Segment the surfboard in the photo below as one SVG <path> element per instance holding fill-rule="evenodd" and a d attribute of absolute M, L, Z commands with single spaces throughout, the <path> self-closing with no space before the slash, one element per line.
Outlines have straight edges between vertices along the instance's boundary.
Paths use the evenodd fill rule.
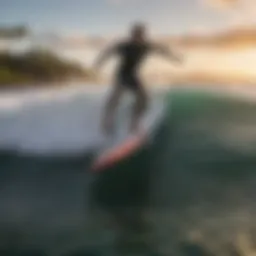
<path fill-rule="evenodd" d="M 135 134 L 129 134 L 129 131 L 127 131 L 128 124 L 126 119 L 125 121 L 121 122 L 122 126 L 119 130 L 119 134 L 117 134 L 114 140 L 109 143 L 106 147 L 102 149 L 96 157 L 94 162 L 92 166 L 92 172 L 100 172 L 112 166 L 126 158 L 130 156 L 139 149 L 145 144 L 149 142 L 153 131 L 158 124 L 161 119 L 164 112 L 164 105 L 162 101 L 160 102 L 153 102 L 150 109 L 147 112 L 142 122 L 142 132 Z"/>
<path fill-rule="evenodd" d="M 93 172 L 97 172 L 106 168 L 110 167 L 116 163 L 129 156 L 133 153 L 140 148 L 147 139 L 147 137 L 146 133 L 142 133 L 140 134 L 132 135 L 127 137 L 121 144 L 117 145 L 110 149 L 109 149 L 98 157 L 95 162 L 92 168 Z"/>

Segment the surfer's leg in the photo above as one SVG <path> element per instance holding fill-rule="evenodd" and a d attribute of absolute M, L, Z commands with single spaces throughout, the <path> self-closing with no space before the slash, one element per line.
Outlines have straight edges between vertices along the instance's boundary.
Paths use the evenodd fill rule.
<path fill-rule="evenodd" d="M 133 132 L 131 133 L 140 131 L 140 126 L 141 120 L 147 108 L 148 104 L 148 97 L 146 92 L 139 80 L 135 80 L 135 83 L 133 91 L 135 95 L 135 101 L 132 112 L 131 122 L 130 131 Z"/>
<path fill-rule="evenodd" d="M 108 99 L 104 109 L 104 113 L 102 123 L 102 128 L 104 133 L 108 134 L 112 132 L 113 132 L 114 118 L 115 113 L 118 106 L 119 101 L 123 93 L 123 89 L 121 85 L 117 84 L 118 85 L 115 85 Z"/>

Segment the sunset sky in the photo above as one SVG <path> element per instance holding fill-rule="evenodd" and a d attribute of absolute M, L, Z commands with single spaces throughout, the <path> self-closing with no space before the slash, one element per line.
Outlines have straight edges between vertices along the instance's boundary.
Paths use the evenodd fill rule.
<path fill-rule="evenodd" d="M 98 35 L 99 34 L 112 34 L 121 33 L 132 21 L 141 20 L 147 22 L 152 28 L 153 33 L 175 34 L 192 32 L 199 33 L 204 33 L 227 28 L 227 27 L 256 24 L 256 4 L 255 0 L 43 0 L 1 0 L 0 17 L 0 25 L 27 24 L 37 31 L 56 31 L 64 33 L 78 33 Z"/>
<path fill-rule="evenodd" d="M 152 59 L 145 68 L 148 72 L 167 79 L 176 72 L 183 75 L 189 73 L 197 76 L 208 75 L 231 79 L 233 77 L 245 77 L 251 81 L 256 81 L 255 69 L 256 57 L 256 0 L 0 0 L 1 5 L 0 12 L 0 26 L 25 24 L 29 26 L 33 32 L 44 32 L 39 40 L 47 38 L 46 33 L 62 35 L 60 42 L 51 41 L 50 46 L 61 55 L 79 62 L 86 66 L 91 66 L 102 47 L 95 45 L 95 41 L 88 43 L 87 39 L 91 36 L 109 36 L 119 37 L 127 33 L 127 26 L 131 23 L 138 20 L 148 23 L 153 35 L 161 34 L 175 36 L 170 38 L 186 39 L 186 35 L 192 35 L 192 40 L 188 42 L 193 46 L 182 49 L 186 61 L 182 67 L 176 67 L 161 59 Z M 1 47 L 10 47 L 9 41 L 6 46 Z M 177 46 L 182 46 L 181 40 Z M 112 70 L 110 64 L 108 70 Z"/>

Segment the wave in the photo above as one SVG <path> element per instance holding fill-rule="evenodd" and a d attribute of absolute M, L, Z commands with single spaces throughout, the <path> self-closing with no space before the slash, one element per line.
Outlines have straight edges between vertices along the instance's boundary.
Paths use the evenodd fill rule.
<path fill-rule="evenodd" d="M 238 236 L 247 230 L 256 230 L 254 221 L 256 180 L 255 169 L 256 136 L 254 131 L 256 126 L 256 107 L 254 103 L 218 95 L 204 91 L 175 90 L 160 96 L 154 95 L 158 111 L 160 102 L 165 102 L 163 115 L 154 128 L 153 140 L 148 144 L 143 146 L 132 155 L 103 172 L 96 175 L 89 172 L 89 167 L 92 157 L 83 150 L 79 155 L 66 157 L 47 154 L 30 154 L 21 157 L 10 153 L 0 153 L 0 189 L 0 219 L 2 244 L 1 248 L 12 248 L 16 245 L 15 249 L 42 248 L 50 255 L 73 255 L 72 252 L 102 249 L 104 255 L 107 245 L 110 250 L 114 247 L 105 224 L 114 217 L 120 217 L 120 209 L 127 209 L 136 222 L 141 220 L 137 212 L 142 212 L 148 222 L 150 232 L 155 239 L 154 243 L 169 255 L 175 251 L 180 242 L 186 243 L 191 237 L 202 238 L 203 247 L 211 246 L 222 252 L 222 246 L 230 241 L 230 237 Z M 99 106 L 103 96 L 101 92 L 89 96 L 79 93 L 75 96 L 67 96 L 66 100 L 57 100 L 54 96 L 52 101 L 42 100 L 42 104 L 33 103 L 33 109 L 30 104 L 27 120 L 23 115 L 16 124 L 20 125 L 26 120 L 24 127 L 27 127 L 28 120 L 39 122 L 43 115 L 48 122 L 50 117 L 58 119 L 40 133 L 48 141 L 48 133 L 55 135 L 52 130 L 55 126 L 59 129 L 68 123 L 74 114 L 78 112 L 79 117 L 84 116 L 84 109 L 87 104 L 92 106 L 90 111 L 94 115 L 95 104 Z M 42 148 L 41 143 L 30 144 L 29 132 L 34 133 L 32 124 L 22 144 L 27 143 L 42 152 L 52 152 L 52 144 Z M 13 110 L 7 109 L 8 119 L 13 114 L 13 121 L 18 117 L 17 111 L 24 112 L 20 107 Z M 69 130 L 64 129 L 64 136 L 60 139 L 68 142 Z M 92 134 L 88 128 L 82 134 Z M 95 145 L 95 138 L 91 138 L 93 148 Z M 74 149 L 67 144 L 67 150 Z M 125 105 L 121 112 L 128 110 Z M 125 114 L 119 116 L 127 120 Z M 89 145 L 88 140 L 84 145 Z M 40 134 L 36 130 L 35 135 Z"/>
<path fill-rule="evenodd" d="M 0 102 L 0 148 L 3 150 L 13 150 L 25 154 L 39 154 L 43 155 L 62 154 L 79 154 L 83 152 L 107 146 L 109 142 L 102 133 L 100 129 L 100 121 L 107 93 L 106 90 L 91 90 L 79 87 L 65 89 L 37 91 L 30 91 L 19 93 L 5 94 L 1 96 Z M 130 98 L 126 97 L 118 115 L 118 131 L 124 131 L 124 127 L 129 119 L 130 102 Z M 158 97 L 153 96 L 151 107 L 145 121 L 148 125 L 154 121 L 161 109 L 162 100 Z M 114 140 L 118 140 L 119 133 Z M 119 119 L 123 117 L 123 121 Z"/>

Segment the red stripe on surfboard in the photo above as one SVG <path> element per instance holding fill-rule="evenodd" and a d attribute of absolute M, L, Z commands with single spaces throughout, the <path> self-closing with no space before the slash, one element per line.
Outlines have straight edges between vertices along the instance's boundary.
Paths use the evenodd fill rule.
<path fill-rule="evenodd" d="M 111 166 L 116 163 L 130 155 L 134 151 L 139 148 L 145 139 L 145 135 L 141 136 L 135 136 L 132 138 L 127 139 L 125 142 L 118 146 L 108 151 L 99 157 L 94 164 L 92 168 L 92 170 L 96 172 Z"/>

